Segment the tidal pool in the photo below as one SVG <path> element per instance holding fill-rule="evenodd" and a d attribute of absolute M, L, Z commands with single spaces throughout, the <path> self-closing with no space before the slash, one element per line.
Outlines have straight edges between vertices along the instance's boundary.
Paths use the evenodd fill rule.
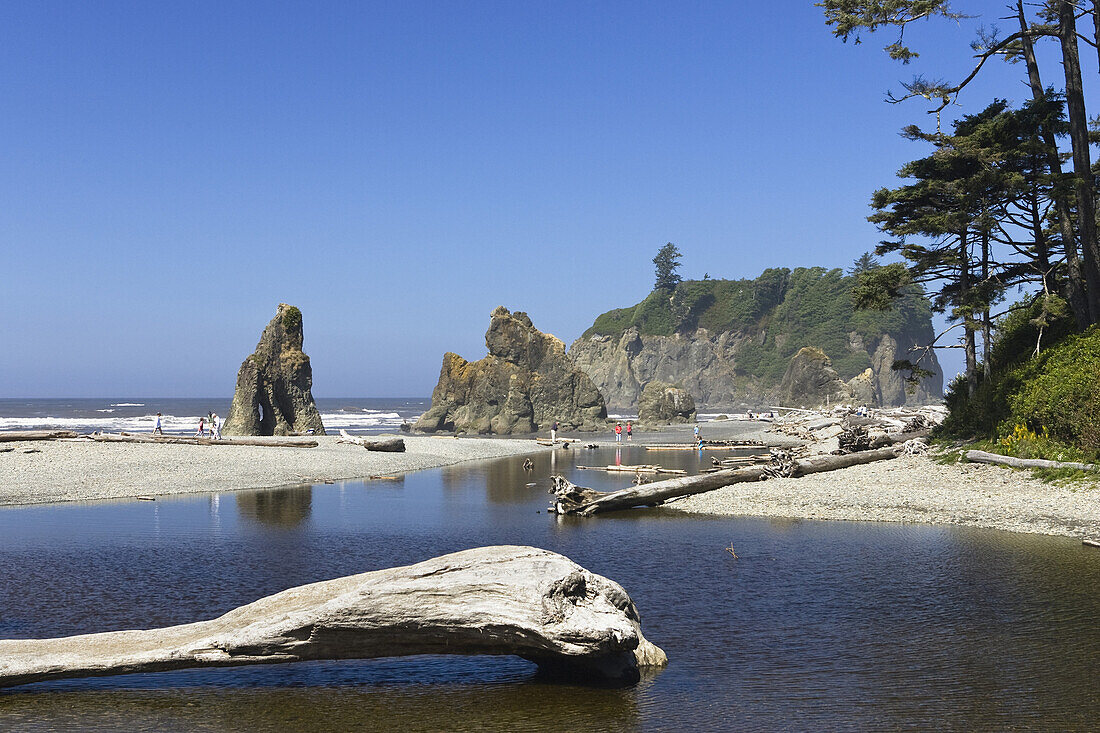
<path fill-rule="evenodd" d="M 645 635 L 669 653 L 670 665 L 631 689 L 606 689 L 540 681 L 531 664 L 517 658 L 435 657 L 315 663 L 165 673 L 43 683 L 0 691 L 0 728 L 18 730 L 345 731 L 355 729 L 451 730 L 890 729 L 902 728 L 1094 730 L 1100 717 L 1100 552 L 1075 540 L 943 526 L 702 517 L 647 510 L 590 518 L 547 516 L 549 475 L 560 471 L 577 483 L 607 490 L 628 485 L 631 476 L 575 469 L 616 462 L 613 449 L 536 455 L 533 473 L 522 470 L 523 457 L 420 472 L 397 479 L 136 501 L 0 509 L 0 638 L 29 638 L 166 625 L 205 619 L 290 586 L 417 561 L 473 546 L 522 543 L 556 551 L 624 585 L 641 610 Z M 617 456 L 624 463 L 659 462 L 695 471 L 703 464 L 696 452 L 656 454 L 630 445 Z"/>

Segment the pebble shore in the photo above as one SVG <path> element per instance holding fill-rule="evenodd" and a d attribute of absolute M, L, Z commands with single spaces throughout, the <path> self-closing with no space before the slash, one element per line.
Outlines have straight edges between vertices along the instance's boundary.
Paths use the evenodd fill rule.
<path fill-rule="evenodd" d="M 309 448 L 118 443 L 98 443 L 87 441 L 42 441 L 5 443 L 14 450 L 0 454 L 0 506 L 112 499 L 263 488 L 394 475 L 472 460 L 504 457 L 547 450 L 530 439 L 445 438 L 405 436 L 406 453 L 373 452 L 356 445 L 337 443 L 338 436 L 320 436 L 318 447 Z"/>
<path fill-rule="evenodd" d="M 671 502 L 668 510 L 713 515 L 742 515 L 830 520 L 943 523 L 1020 532 L 1100 539 L 1100 484 L 1095 482 L 1055 485 L 1032 478 L 1030 472 L 970 463 L 942 465 L 925 456 L 903 457 L 800 478 L 773 479 L 757 483 L 744 483 Z"/>

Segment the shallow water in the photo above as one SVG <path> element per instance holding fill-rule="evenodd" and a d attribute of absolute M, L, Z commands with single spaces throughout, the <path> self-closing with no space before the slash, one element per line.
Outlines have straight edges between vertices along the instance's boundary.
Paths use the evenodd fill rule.
<path fill-rule="evenodd" d="M 572 468 L 615 462 L 614 450 L 538 454 L 534 474 L 524 473 L 521 458 L 414 473 L 400 479 L 135 502 L 0 509 L 0 637 L 38 637 L 180 623 L 208 618 L 289 586 L 417 561 L 448 552 L 485 544 L 529 544 L 557 551 L 625 586 L 642 612 L 644 633 L 669 654 L 670 666 L 631 689 L 603 689 L 539 682 L 531 664 L 515 658 L 427 657 L 192 671 L 46 683 L 0 692 L 0 728 L 27 730 L 345 731 L 351 729 L 555 730 L 776 729 L 1094 729 L 1100 716 L 1100 553 L 1073 540 L 937 526 L 699 517 L 646 511 L 582 519 L 547 516 L 549 473 L 565 472 L 577 483 L 608 490 L 629 484 L 630 477 Z M 696 453 L 649 453 L 627 446 L 622 463 L 656 462 L 698 469 Z"/>

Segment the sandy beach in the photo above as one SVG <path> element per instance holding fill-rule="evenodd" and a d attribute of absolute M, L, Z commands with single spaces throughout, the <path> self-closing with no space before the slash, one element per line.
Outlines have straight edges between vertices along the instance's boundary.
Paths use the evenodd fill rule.
<path fill-rule="evenodd" d="M 320 436 L 318 448 L 97 443 L 86 441 L 47 441 L 5 443 L 14 450 L 0 454 L 0 505 L 12 505 L 95 500 L 262 488 L 399 474 L 472 460 L 502 457 L 547 450 L 530 439 L 444 438 L 405 436 L 406 453 L 371 452 L 353 444 L 337 443 L 338 436 Z"/>

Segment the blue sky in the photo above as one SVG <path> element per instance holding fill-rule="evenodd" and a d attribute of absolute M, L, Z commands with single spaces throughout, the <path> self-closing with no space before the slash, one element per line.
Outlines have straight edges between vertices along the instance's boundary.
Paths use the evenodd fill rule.
<path fill-rule="evenodd" d="M 925 149 L 897 136 L 903 124 L 931 122 L 921 103 L 886 105 L 883 94 L 917 70 L 951 78 L 967 66 L 974 24 L 922 23 L 906 36 L 925 56 L 906 69 L 884 56 L 885 35 L 846 45 L 832 37 L 813 3 L 785 0 L 769 3 L 689 2 L 96 3 L 11 2 L 0 5 L 0 137 L 0 230 L 5 298 L 0 396 L 210 396 L 231 394 L 237 369 L 281 301 L 302 308 L 316 396 L 427 396 L 435 384 L 443 351 L 480 359 L 490 311 L 498 305 L 529 312 L 536 326 L 570 343 L 603 311 L 640 301 L 652 288 L 654 252 L 668 240 L 680 246 L 685 277 L 752 277 L 772 265 L 844 267 L 881 238 L 867 220 L 869 194 Z M 1023 101 L 1022 68 L 994 64 L 965 95 L 955 113 L 977 112 L 996 95 Z M 969 12 L 1003 15 L 1003 3 L 969 3 Z"/>

